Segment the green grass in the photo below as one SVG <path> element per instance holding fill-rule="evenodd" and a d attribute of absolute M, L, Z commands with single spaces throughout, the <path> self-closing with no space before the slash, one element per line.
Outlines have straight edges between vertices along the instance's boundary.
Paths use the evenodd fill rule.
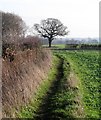
<path fill-rule="evenodd" d="M 84 109 L 85 109 L 86 118 L 100 118 L 101 113 L 100 104 L 101 106 L 100 101 L 100 78 L 99 78 L 101 74 L 101 70 L 99 64 L 101 64 L 101 56 L 99 56 L 99 51 L 69 51 L 65 52 L 61 51 L 61 54 L 60 52 L 58 53 L 57 51 L 57 55 L 58 54 L 64 55 L 70 63 L 72 69 L 74 70 L 81 82 L 81 87 L 82 87 L 81 89 L 83 96 Z"/>
<path fill-rule="evenodd" d="M 54 45 L 56 44 L 53 45 L 52 43 L 51 47 L 54 48 L 58 48 L 62 49 L 65 48 L 65 44 L 58 44 Z M 48 45 L 43 45 L 44 47 L 48 47 Z"/>
<path fill-rule="evenodd" d="M 76 88 L 75 90 L 69 87 L 68 86 L 68 79 L 70 72 L 71 69 L 69 64 L 65 56 L 62 56 L 58 54 L 57 57 L 53 55 L 54 57 L 52 58 L 54 58 L 52 67 L 48 75 L 48 77 L 40 86 L 38 90 L 34 96 L 29 104 L 21 109 L 21 110 L 17 115 L 17 117 L 21 118 L 25 118 L 42 119 L 47 118 L 47 120 L 50 119 L 56 119 L 54 120 L 61 119 L 65 119 L 79 117 L 72 114 L 77 110 L 78 106 L 78 103 L 76 103 L 75 98 L 77 96 L 77 92 Z M 44 115 L 47 113 L 49 115 Z M 42 113 L 39 112 L 41 111 Z"/>
<path fill-rule="evenodd" d="M 65 57 L 58 54 L 57 56 L 61 59 L 60 64 L 59 62 L 60 66 L 58 69 L 58 74 L 56 80 L 54 80 L 54 82 L 51 87 L 53 88 L 49 89 L 49 92 L 39 108 L 39 110 L 37 112 L 36 118 L 39 119 L 44 119 L 42 120 L 47 119 L 52 120 L 52 119 L 56 120 L 61 119 L 61 120 L 63 119 L 65 120 L 69 118 L 73 119 L 74 118 L 79 117 L 81 116 L 77 116 L 73 114 L 78 108 L 79 105 L 78 104 L 75 100 L 75 98 L 78 94 L 77 89 L 74 89 L 77 87 L 72 88 L 68 87 L 68 81 L 67 77 L 68 78 L 70 74 L 70 66 L 68 62 L 65 58 Z"/>
<path fill-rule="evenodd" d="M 49 70 L 48 78 L 45 80 L 43 82 L 39 87 L 37 92 L 36 93 L 33 97 L 30 103 L 27 105 L 23 107 L 22 107 L 21 111 L 17 113 L 17 117 L 20 118 L 32 118 L 36 115 L 34 113 L 37 111 L 42 101 L 42 99 L 46 94 L 46 92 L 50 89 L 48 88 L 52 85 L 51 84 L 55 78 L 57 73 L 57 68 L 60 61 L 57 57 L 54 56 L 53 58 L 53 62 L 50 72 Z"/>
<path fill-rule="evenodd" d="M 86 118 L 100 118 L 101 113 L 100 108 L 100 93 L 99 95 L 100 87 L 100 81 L 99 76 L 101 72 L 101 69 L 99 68 L 99 64 L 101 64 L 100 59 L 101 61 L 101 55 L 99 58 L 99 52 L 97 51 L 61 51 L 57 52 L 54 52 L 53 63 L 52 67 L 48 75 L 48 78 L 45 80 L 43 82 L 36 93 L 29 104 L 21 109 L 21 111 L 16 115 L 20 118 L 46 118 L 46 116 L 50 119 L 65 119 L 63 120 L 70 118 L 79 118 L 83 116 L 78 116 L 74 115 L 75 112 L 78 108 L 79 104 L 75 101 L 75 97 L 80 93 L 83 98 L 81 100 L 82 105 L 83 103 L 84 111 L 84 115 L 82 115 Z M 78 88 L 77 90 L 73 88 L 68 87 L 68 79 L 71 70 L 75 72 L 75 73 L 79 79 L 79 83 Z M 47 115 L 44 114 L 48 113 L 47 114 Z"/>

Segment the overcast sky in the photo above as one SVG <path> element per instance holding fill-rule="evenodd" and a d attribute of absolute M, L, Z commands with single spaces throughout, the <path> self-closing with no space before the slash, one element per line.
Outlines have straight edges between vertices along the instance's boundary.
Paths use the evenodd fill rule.
<path fill-rule="evenodd" d="M 10 12 L 17 14 L 23 18 L 27 25 L 31 27 L 34 23 L 39 23 L 40 21 L 40 20 L 48 18 L 55 18 L 59 19 L 62 23 L 68 27 L 68 29 L 70 32 L 68 36 L 69 37 L 98 37 L 99 35 L 99 1 L 101 0 L 0 0 L 0 9 L 1 11 Z"/>

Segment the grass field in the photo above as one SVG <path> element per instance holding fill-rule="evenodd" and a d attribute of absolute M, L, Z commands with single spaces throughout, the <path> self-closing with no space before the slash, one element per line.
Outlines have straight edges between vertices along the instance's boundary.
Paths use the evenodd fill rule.
<path fill-rule="evenodd" d="M 52 48 L 60 48 L 61 49 L 65 48 L 65 44 L 55 44 L 57 45 L 53 44 L 55 45 L 52 44 Z M 48 45 L 43 45 L 43 47 L 48 47 Z"/>

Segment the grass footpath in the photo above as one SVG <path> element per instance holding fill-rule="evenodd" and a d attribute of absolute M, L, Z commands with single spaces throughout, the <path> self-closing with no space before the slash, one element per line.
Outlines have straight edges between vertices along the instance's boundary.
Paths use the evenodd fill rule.
<path fill-rule="evenodd" d="M 73 81 L 78 81 L 75 78 L 73 71 L 71 71 L 71 69 L 70 65 L 66 59 L 65 57 L 57 55 L 57 58 L 55 55 L 54 58 L 52 67 L 48 76 L 48 79 L 43 82 L 36 94 L 36 95 L 31 102 L 29 106 L 22 108 L 21 112 L 18 115 L 18 117 L 23 118 L 32 118 L 35 120 L 64 120 L 76 118 L 81 118 L 85 117 L 83 116 L 82 105 L 79 90 L 79 84 L 76 82 Z"/>
<path fill-rule="evenodd" d="M 83 118 L 83 113 L 80 107 L 81 105 L 80 101 L 77 101 L 79 100 L 75 98 L 78 97 L 79 97 L 79 88 L 77 88 L 77 85 L 70 84 L 70 81 L 75 81 L 76 80 L 69 75 L 71 75 L 71 71 L 70 66 L 68 62 L 69 61 L 66 61 L 64 57 L 59 59 L 61 59 L 61 60 L 58 67 L 58 74 L 55 79 L 46 95 L 43 99 L 42 103 L 39 108 L 37 112 L 36 113 L 36 120 L 64 120 L 78 118 Z M 60 57 L 59 55 L 58 57 Z M 71 77 L 71 80 L 70 79 Z"/>
<path fill-rule="evenodd" d="M 53 56 L 53 61 L 52 66 L 49 72 L 48 77 L 47 79 L 43 81 L 43 82 L 39 87 L 39 88 L 36 93 L 33 97 L 30 103 L 28 103 L 30 104 L 22 108 L 20 112 L 17 113 L 17 117 L 20 118 L 31 118 L 35 117 L 35 113 L 39 107 L 41 103 L 43 98 L 47 93 L 47 92 L 49 89 L 51 85 L 51 84 L 56 77 L 57 73 L 57 68 L 59 64 L 60 60 L 60 59 L 55 56 Z"/>

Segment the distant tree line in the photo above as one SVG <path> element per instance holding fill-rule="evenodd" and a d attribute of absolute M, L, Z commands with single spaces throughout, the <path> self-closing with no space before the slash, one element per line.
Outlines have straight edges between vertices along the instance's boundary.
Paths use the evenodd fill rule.
<path fill-rule="evenodd" d="M 101 44 L 67 44 L 66 43 L 65 48 L 70 49 L 76 49 L 81 50 L 79 49 L 88 50 L 86 49 L 90 50 L 94 50 L 92 49 L 97 50 L 101 49 Z"/>
<path fill-rule="evenodd" d="M 92 39 L 88 38 L 90 39 L 83 41 L 85 40 L 81 41 L 83 40 L 79 41 L 81 40 L 73 40 L 75 39 L 67 40 L 66 43 L 65 48 L 70 49 L 93 49 L 97 50 L 101 49 L 101 44 L 98 43 L 100 42 L 96 41 L 98 40 Z"/>

